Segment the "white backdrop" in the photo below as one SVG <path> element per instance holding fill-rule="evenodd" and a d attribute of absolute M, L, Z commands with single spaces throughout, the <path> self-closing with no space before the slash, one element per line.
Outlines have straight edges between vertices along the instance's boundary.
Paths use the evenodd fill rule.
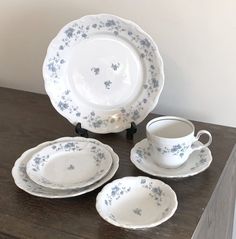
<path fill-rule="evenodd" d="M 157 43 L 164 60 L 166 80 L 163 92 L 155 112 L 163 114 L 182 116 L 191 119 L 232 126 L 236 127 L 236 108 L 234 104 L 236 99 L 236 0 L 182 0 L 178 1 L 170 0 L 163 1 L 159 0 L 75 0 L 9 0 L 5 1 L 0 0 L 0 86 L 21 89 L 36 92 L 45 93 L 42 79 L 41 68 L 48 44 L 63 25 L 86 14 L 111 13 L 134 21 L 153 37 Z"/>

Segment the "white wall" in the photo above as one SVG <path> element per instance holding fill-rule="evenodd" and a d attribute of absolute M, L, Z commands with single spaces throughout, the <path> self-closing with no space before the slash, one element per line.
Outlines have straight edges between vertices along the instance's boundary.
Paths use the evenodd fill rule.
<path fill-rule="evenodd" d="M 236 126 L 236 73 L 236 1 L 232 0 L 167 0 L 163 1 L 159 0 L 67 0 L 0 0 L 0 86 L 3 86 L 37 92 L 44 92 L 41 68 L 48 44 L 62 26 L 70 21 L 87 14 L 104 13 L 111 13 L 134 21 L 152 36 L 157 43 L 164 60 L 166 80 L 165 87 L 155 112 L 164 114 L 177 115 L 193 119 L 227 125 Z"/>

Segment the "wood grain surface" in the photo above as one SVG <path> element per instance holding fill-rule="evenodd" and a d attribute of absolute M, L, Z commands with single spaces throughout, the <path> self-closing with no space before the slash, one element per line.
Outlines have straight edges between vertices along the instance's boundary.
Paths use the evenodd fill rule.
<path fill-rule="evenodd" d="M 17 188 L 11 176 L 11 170 L 16 159 L 26 150 L 43 142 L 66 136 L 76 136 L 73 126 L 54 110 L 47 96 L 4 88 L 0 88 L 0 150 L 1 154 L 0 163 L 0 238 L 31 238 L 38 239 L 55 238 L 59 239 L 63 238 L 100 239 L 112 238 L 127 239 L 175 238 L 176 239 L 191 238 L 195 229 L 214 190 L 236 141 L 236 129 L 204 123 L 194 122 L 196 130 L 205 129 L 211 131 L 214 140 L 210 147 L 213 157 L 213 162 L 209 169 L 196 176 L 179 180 L 163 180 L 175 190 L 179 203 L 178 209 L 172 218 L 158 227 L 142 230 L 130 230 L 119 228 L 109 224 L 101 218 L 96 211 L 95 206 L 96 196 L 101 188 L 84 195 L 67 199 L 46 199 L 32 196 Z M 97 135 L 89 132 L 89 136 L 110 145 L 120 157 L 120 167 L 113 179 L 131 175 L 135 176 L 142 175 L 148 176 L 134 167 L 129 158 L 131 148 L 139 141 L 145 137 L 145 124 L 157 115 L 150 114 L 145 121 L 138 125 L 138 131 L 135 135 L 133 140 L 127 140 L 125 132 L 115 134 Z"/>

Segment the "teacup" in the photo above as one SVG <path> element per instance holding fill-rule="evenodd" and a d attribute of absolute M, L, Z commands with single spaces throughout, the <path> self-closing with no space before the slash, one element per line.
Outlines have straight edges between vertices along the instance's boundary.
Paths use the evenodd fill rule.
<path fill-rule="evenodd" d="M 186 162 L 190 155 L 193 151 L 200 150 L 210 145 L 212 141 L 211 133 L 205 130 L 200 130 L 194 137 L 195 128 L 193 124 L 189 121 L 183 118 L 171 116 L 165 116 L 163 117 L 159 117 L 152 120 L 146 125 L 146 132 L 147 138 L 151 146 L 152 154 L 153 161 L 162 167 L 167 168 L 176 168 L 180 166 Z M 200 136 L 204 134 L 208 135 L 209 138 L 207 143 L 201 145 L 193 143 L 199 140 Z"/>

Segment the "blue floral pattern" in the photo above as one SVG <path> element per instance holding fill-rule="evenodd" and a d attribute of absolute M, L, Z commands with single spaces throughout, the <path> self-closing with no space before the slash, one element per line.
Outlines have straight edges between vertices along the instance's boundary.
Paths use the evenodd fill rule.
<path fill-rule="evenodd" d="M 107 166 L 111 165 L 112 161 L 105 154 L 104 148 L 95 143 L 88 146 L 87 142 L 82 142 L 70 141 L 68 142 L 63 142 L 52 144 L 40 151 L 34 156 L 30 162 L 29 167 L 30 171 L 29 172 L 29 176 L 37 179 L 37 183 L 41 185 L 46 186 L 46 185 L 51 187 L 60 189 L 61 188 L 66 188 L 63 184 L 51 181 L 46 178 L 42 175 L 40 173 L 45 164 L 49 161 L 52 156 L 58 152 L 66 153 L 73 152 L 78 152 L 84 149 L 85 145 L 89 153 L 91 153 L 94 160 L 94 165 L 96 168 L 96 172 L 80 182 L 78 182 L 75 186 L 79 184 L 79 183 L 85 185 L 89 184 L 101 178 L 108 169 Z M 67 166 L 65 164 L 65 170 L 70 171 L 74 171 L 75 167 L 72 163 Z M 69 161 L 69 156 L 68 159 Z"/>
<path fill-rule="evenodd" d="M 132 187 L 130 186 L 125 185 L 121 182 L 118 182 L 117 185 L 113 186 L 110 191 L 111 192 L 106 195 L 106 199 L 104 200 L 104 204 L 107 206 L 112 206 L 112 204 L 113 202 L 118 200 L 124 195 L 130 193 L 128 192 L 132 192 Z M 165 197 L 165 193 L 163 191 L 160 187 L 153 186 L 153 182 L 145 179 L 146 178 L 141 178 L 140 181 L 140 186 L 148 190 L 149 194 L 150 197 L 154 200 L 155 200 L 157 205 L 160 206 L 163 200 L 163 197 Z M 141 215 L 141 213 L 142 209 L 139 208 L 138 210 Z M 138 209 L 133 209 L 137 212 L 132 211 L 135 213 L 138 213 L 137 210 Z"/>
<path fill-rule="evenodd" d="M 170 147 L 166 147 L 166 146 L 162 148 L 160 147 L 157 148 L 157 150 L 160 154 L 164 155 L 165 154 L 170 154 L 174 156 L 180 156 L 182 158 L 187 150 L 188 150 L 190 146 L 185 143 L 180 144 L 173 145 Z"/>
<path fill-rule="evenodd" d="M 175 192 L 167 185 L 161 181 L 156 179 L 152 179 L 147 177 L 140 176 L 138 177 L 126 177 L 118 179 L 106 185 L 98 195 L 96 201 L 96 208 L 101 217 L 102 217 L 110 223 L 117 226 L 127 228 L 131 228 L 135 229 L 140 228 L 152 227 L 160 224 L 160 222 L 164 221 L 172 216 L 176 209 L 178 204 Z"/>
<path fill-rule="evenodd" d="M 153 149 L 147 139 L 144 139 L 138 143 L 132 148 L 130 157 L 132 162 L 136 167 L 142 171 L 151 175 L 166 178 L 182 178 L 192 176 L 197 174 L 203 171 L 209 167 L 212 161 L 212 156 L 210 150 L 207 148 L 197 151 L 193 152 L 189 157 L 185 164 L 180 167 L 171 169 L 163 168 L 154 162 L 153 157 Z M 200 142 L 196 142 L 197 147 L 202 145 Z"/>
<path fill-rule="evenodd" d="M 138 26 L 132 25 L 131 26 L 125 21 L 117 17 L 108 15 L 98 15 L 96 16 L 89 16 L 82 18 L 85 20 L 78 20 L 68 24 L 57 37 L 57 42 L 54 46 L 57 50 L 48 55 L 45 60 L 44 66 L 45 86 L 54 106 L 58 111 L 60 113 L 66 117 L 74 124 L 81 122 L 90 130 L 95 132 L 105 128 L 116 129 L 118 124 L 126 123 L 124 127 L 127 128 L 128 123 L 134 122 L 138 123 L 143 120 L 153 107 L 154 102 L 156 103 L 158 97 L 161 92 L 164 80 L 162 65 L 162 61 L 159 55 L 159 53 L 154 43 Z M 63 91 L 63 87 L 56 87 L 57 91 L 56 96 L 54 87 L 56 84 L 61 85 L 63 84 L 63 79 L 61 79 L 62 72 L 66 69 L 67 62 L 65 56 L 67 50 L 82 41 L 84 41 L 93 35 L 101 32 L 125 39 L 134 45 L 144 65 L 145 73 L 146 78 L 143 83 L 143 88 L 138 98 L 136 103 L 126 107 L 121 107 L 116 114 L 117 116 L 115 121 L 113 115 L 102 115 L 91 108 L 87 112 L 79 106 L 73 99 L 73 95 L 70 89 Z M 115 71 L 119 70 L 120 62 L 113 62 L 110 67 Z M 112 82 L 106 80 L 104 83 L 106 89 L 110 89 Z M 100 69 L 95 67 L 90 70 L 96 75 L 99 74 Z M 91 112 L 95 113 L 94 117 L 91 117 Z"/>
<path fill-rule="evenodd" d="M 207 151 L 206 153 L 205 149 L 203 149 L 200 151 L 199 158 L 200 156 L 200 160 L 196 162 L 194 166 L 192 167 L 191 168 L 192 171 L 197 169 L 201 167 L 205 164 L 207 163 Z"/>

